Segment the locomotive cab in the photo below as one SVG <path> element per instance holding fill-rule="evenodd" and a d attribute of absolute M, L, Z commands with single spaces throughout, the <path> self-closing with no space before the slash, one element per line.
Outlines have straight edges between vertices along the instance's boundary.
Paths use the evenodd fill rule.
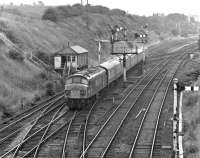
<path fill-rule="evenodd" d="M 70 109 L 73 109 L 73 107 L 78 107 L 80 109 L 79 107 L 82 107 L 85 102 L 85 99 L 87 99 L 88 89 L 88 80 L 84 76 L 76 75 L 72 75 L 74 76 L 70 76 L 66 81 L 65 88 L 65 97 L 67 101 L 68 99 L 68 105 Z"/>

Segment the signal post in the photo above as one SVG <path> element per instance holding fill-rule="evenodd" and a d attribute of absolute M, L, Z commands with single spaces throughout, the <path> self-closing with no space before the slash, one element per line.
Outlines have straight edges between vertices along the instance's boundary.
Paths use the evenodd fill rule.
<path fill-rule="evenodd" d="M 129 41 L 119 41 L 114 44 L 116 45 L 113 45 L 112 49 L 112 53 L 110 54 L 115 55 L 123 55 L 123 59 L 121 59 L 123 63 L 123 81 L 126 82 L 127 82 L 126 71 L 126 55 L 131 54 L 138 54 L 138 50 L 136 46 L 131 48 L 127 46 L 127 42 Z"/>
<path fill-rule="evenodd" d="M 123 79 L 124 83 L 127 82 L 126 71 L 126 55 L 131 54 L 138 54 L 138 46 L 136 45 L 137 41 L 129 41 L 127 38 L 127 29 L 119 26 L 115 25 L 111 31 L 112 35 L 111 36 L 111 44 L 112 48 L 111 53 L 113 55 L 123 55 L 123 59 L 121 59 L 123 62 Z M 138 42 L 143 44 L 147 42 L 146 37 L 148 37 L 147 36 L 146 32 L 145 34 L 135 33 L 135 39 L 139 38 L 141 39 L 139 40 L 143 42 Z M 144 42 L 145 40 L 146 42 Z"/>

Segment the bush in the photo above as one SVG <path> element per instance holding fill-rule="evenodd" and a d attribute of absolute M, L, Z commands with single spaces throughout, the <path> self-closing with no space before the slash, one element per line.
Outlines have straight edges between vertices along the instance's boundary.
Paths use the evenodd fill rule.
<path fill-rule="evenodd" d="M 33 100 L 33 102 L 37 102 L 41 100 L 41 97 L 37 94 L 35 94 Z"/>
<path fill-rule="evenodd" d="M 109 14 L 110 12 L 109 8 L 99 5 L 95 6 L 88 6 L 88 11 L 92 13 L 96 13 L 105 14 Z"/>
<path fill-rule="evenodd" d="M 123 16 L 127 13 L 126 12 L 120 9 L 112 9 L 111 12 L 113 15 L 119 15 Z"/>
<path fill-rule="evenodd" d="M 38 74 L 38 77 L 44 80 L 47 80 L 48 78 L 47 74 L 44 72 L 42 72 Z"/>
<path fill-rule="evenodd" d="M 199 152 L 199 150 L 197 146 L 193 144 L 191 144 L 187 147 L 186 147 L 184 156 L 188 157 L 189 155 L 190 154 L 194 154 L 198 152 Z"/>
<path fill-rule="evenodd" d="M 89 5 L 85 6 L 81 6 L 80 4 L 76 4 L 72 6 L 68 5 L 64 6 L 59 6 L 55 8 L 48 8 L 44 13 L 42 17 L 43 20 L 51 20 L 49 21 L 57 22 L 59 18 L 67 18 L 76 16 L 80 16 L 84 14 L 84 12 L 95 13 L 105 14 L 109 14 L 110 12 L 111 11 L 107 8 L 102 6 L 91 6 Z M 120 15 L 122 12 L 121 10 Z"/>
<path fill-rule="evenodd" d="M 23 57 L 22 53 L 16 52 L 18 51 L 11 49 L 13 50 L 9 50 L 8 55 L 10 58 L 18 61 L 23 61 L 24 59 L 24 55 Z"/>
<path fill-rule="evenodd" d="M 34 51 L 35 56 L 41 60 L 45 63 L 47 63 L 45 64 L 49 63 L 50 56 L 46 53 L 40 50 L 39 50 L 35 52 Z"/>
<path fill-rule="evenodd" d="M 8 105 L 5 101 L 0 100 L 0 119 L 3 118 L 4 119 L 12 116 L 14 114 L 12 112 L 7 109 Z"/>
<path fill-rule="evenodd" d="M 58 19 L 56 11 L 54 8 L 48 8 L 44 13 L 42 17 L 43 20 L 51 20 L 49 21 L 57 22 Z"/>
<path fill-rule="evenodd" d="M 55 91 L 53 83 L 49 82 L 47 83 L 46 84 L 46 96 L 51 96 L 55 94 Z"/>
<path fill-rule="evenodd" d="M 188 97 L 187 100 L 186 104 L 185 105 L 186 107 L 190 107 L 195 106 L 198 100 L 198 98 L 199 97 L 195 96 L 192 95 Z"/>
<path fill-rule="evenodd" d="M 175 36 L 178 36 L 179 32 L 177 29 L 173 29 L 172 31 L 171 29 L 171 33 Z"/>

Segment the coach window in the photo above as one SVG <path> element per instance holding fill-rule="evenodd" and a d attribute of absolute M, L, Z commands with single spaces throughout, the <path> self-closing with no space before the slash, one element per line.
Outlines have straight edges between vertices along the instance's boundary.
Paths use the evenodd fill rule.
<path fill-rule="evenodd" d="M 72 82 L 72 78 L 70 78 L 66 80 L 66 84 L 71 84 Z"/>

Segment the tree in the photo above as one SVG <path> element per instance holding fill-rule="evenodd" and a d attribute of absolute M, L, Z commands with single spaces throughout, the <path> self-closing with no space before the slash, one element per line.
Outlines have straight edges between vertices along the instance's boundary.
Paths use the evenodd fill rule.
<path fill-rule="evenodd" d="M 45 5 L 43 1 L 38 1 L 38 5 L 42 6 L 46 6 Z"/>
<path fill-rule="evenodd" d="M 49 20 L 55 22 L 57 22 L 58 18 L 56 12 L 57 11 L 53 8 L 48 8 L 44 13 L 42 17 L 43 20 Z"/>
<path fill-rule="evenodd" d="M 172 31 L 171 29 L 171 33 L 175 36 L 176 36 L 180 33 L 179 32 L 177 29 L 173 29 Z"/>

